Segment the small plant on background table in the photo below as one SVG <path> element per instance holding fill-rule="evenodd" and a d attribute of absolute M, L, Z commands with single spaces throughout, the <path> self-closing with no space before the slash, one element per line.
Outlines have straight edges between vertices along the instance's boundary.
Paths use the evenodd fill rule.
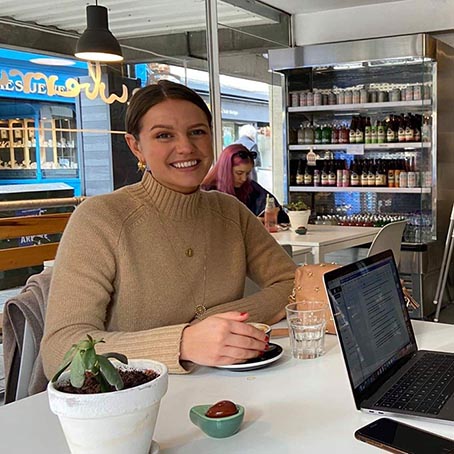
<path fill-rule="evenodd" d="M 303 211 L 308 210 L 310 209 L 308 205 L 304 202 L 300 200 L 295 202 L 290 202 L 284 206 L 290 211 Z"/>

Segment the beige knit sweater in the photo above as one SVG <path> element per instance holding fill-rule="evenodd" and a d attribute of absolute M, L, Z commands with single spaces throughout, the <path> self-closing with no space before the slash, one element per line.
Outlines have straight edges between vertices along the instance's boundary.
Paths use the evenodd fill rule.
<path fill-rule="evenodd" d="M 295 267 L 293 262 L 250 211 L 235 198 L 215 191 L 209 192 L 200 191 L 186 195 L 169 190 L 158 183 L 148 172 L 140 182 L 105 195 L 90 198 L 78 207 L 71 217 L 63 235 L 56 258 L 50 292 L 42 350 L 45 371 L 48 378 L 54 374 L 65 353 L 72 344 L 86 337 L 87 332 L 97 339 L 104 338 L 106 342 L 99 350 L 121 352 L 132 358 L 151 358 L 165 363 L 174 374 L 187 372 L 178 361 L 182 331 L 195 317 L 196 305 L 204 305 L 207 309 L 203 317 L 232 310 L 248 311 L 252 321 L 267 321 L 283 307 L 291 290 Z M 247 273 L 263 290 L 249 297 L 242 298 Z"/>

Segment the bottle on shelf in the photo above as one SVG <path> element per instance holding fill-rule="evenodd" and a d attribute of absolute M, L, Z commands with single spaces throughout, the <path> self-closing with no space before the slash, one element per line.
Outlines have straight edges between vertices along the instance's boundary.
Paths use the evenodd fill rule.
<path fill-rule="evenodd" d="M 303 160 L 301 159 L 299 159 L 298 164 L 296 175 L 296 185 L 303 185 L 304 183 L 304 167 Z"/>
<path fill-rule="evenodd" d="M 304 131 L 303 136 L 303 143 L 306 144 L 313 144 L 314 142 L 314 130 L 312 126 L 309 122 L 306 122 L 303 131 Z"/>
<path fill-rule="evenodd" d="M 393 188 L 391 187 L 395 187 L 395 160 L 393 159 L 392 158 L 388 164 L 387 175 L 387 186 Z"/>
<path fill-rule="evenodd" d="M 320 125 L 314 125 L 314 143 L 317 144 L 321 144 L 322 142 L 322 129 Z"/>
<path fill-rule="evenodd" d="M 313 184 L 313 179 L 312 168 L 307 164 L 305 167 L 303 180 L 303 184 L 306 186 L 312 186 Z"/>
<path fill-rule="evenodd" d="M 361 167 L 360 180 L 360 186 L 364 187 L 368 186 L 368 172 L 369 174 L 368 161 L 363 159 Z"/>
<path fill-rule="evenodd" d="M 325 159 L 323 162 L 323 164 L 321 172 L 321 186 L 327 186 L 329 185 L 328 176 L 329 176 L 328 161 Z"/>
<path fill-rule="evenodd" d="M 385 121 L 386 132 L 385 139 L 387 143 L 391 143 L 396 142 L 397 139 L 396 134 L 394 122 L 394 115 L 390 115 Z"/>
<path fill-rule="evenodd" d="M 380 187 L 386 187 L 387 185 L 387 172 L 385 160 L 381 159 L 378 159 L 376 169 L 376 171 L 375 186 Z"/>
<path fill-rule="evenodd" d="M 340 128 L 336 125 L 332 125 L 331 132 L 331 143 L 333 144 L 337 144 L 341 142 L 339 142 L 340 136 Z"/>
<path fill-rule="evenodd" d="M 407 142 L 411 142 L 415 141 L 413 124 L 412 123 L 411 117 L 409 116 L 406 121 L 405 124 L 405 141 Z"/>
<path fill-rule="evenodd" d="M 422 116 L 418 114 L 415 115 L 411 117 L 413 122 L 414 140 L 416 142 L 421 142 L 421 132 Z"/>
<path fill-rule="evenodd" d="M 356 143 L 364 143 L 364 118 L 360 116 L 359 116 L 356 124 L 356 128 L 355 139 Z"/>
<path fill-rule="evenodd" d="M 299 160 L 300 159 L 295 159 L 291 158 L 290 160 L 289 167 L 289 171 L 290 185 L 292 186 L 296 185 L 296 174 L 298 166 Z"/>
<path fill-rule="evenodd" d="M 421 128 L 421 138 L 422 142 L 430 142 L 431 140 L 431 133 L 430 118 L 426 116 L 423 117 L 423 122 Z"/>
<path fill-rule="evenodd" d="M 314 152 L 312 147 L 310 149 L 306 156 L 306 165 L 311 167 L 315 167 L 316 166 L 317 156 Z"/>
<path fill-rule="evenodd" d="M 306 102 L 307 106 L 313 106 L 314 104 L 314 93 L 312 91 L 308 91 L 307 94 L 306 98 Z"/>
<path fill-rule="evenodd" d="M 350 183 L 350 172 L 347 165 L 347 161 L 345 160 L 343 161 L 342 178 L 342 187 L 349 187 Z"/>
<path fill-rule="evenodd" d="M 313 184 L 316 188 L 317 187 L 321 185 L 321 174 L 319 166 L 319 161 L 317 161 L 313 172 Z"/>
<path fill-rule="evenodd" d="M 350 186 L 355 187 L 361 186 L 360 185 L 360 174 L 357 161 L 356 159 L 355 159 L 351 161 L 350 166 Z"/>
<path fill-rule="evenodd" d="M 322 128 L 322 136 L 321 143 L 324 144 L 329 144 L 331 143 L 332 133 L 332 129 L 330 125 L 329 124 L 325 124 Z"/>
<path fill-rule="evenodd" d="M 377 124 L 377 143 L 382 144 L 380 143 L 385 143 L 386 139 L 385 141 L 386 136 L 385 127 L 382 121 L 378 119 Z"/>
<path fill-rule="evenodd" d="M 304 129 L 302 123 L 297 130 L 297 144 L 303 144 L 305 143 L 304 138 Z"/>
<path fill-rule="evenodd" d="M 357 122 L 357 118 L 354 116 L 353 116 L 350 124 L 349 133 L 349 143 L 356 143 L 356 134 Z"/>
<path fill-rule="evenodd" d="M 364 133 L 364 142 L 367 144 L 371 144 L 372 142 L 372 132 L 371 121 L 370 117 L 367 117 L 365 122 Z"/>
<path fill-rule="evenodd" d="M 336 186 L 337 182 L 337 177 L 335 165 L 335 161 L 334 160 L 330 160 L 329 162 L 328 173 L 328 185 L 331 186 Z"/>
<path fill-rule="evenodd" d="M 407 165 L 405 160 L 401 160 L 400 170 L 399 179 L 399 187 L 402 188 L 407 188 L 408 186 L 408 180 Z"/>
<path fill-rule="evenodd" d="M 394 187 L 398 188 L 400 183 L 400 174 L 402 169 L 401 166 L 401 160 L 397 159 L 399 160 L 395 160 L 394 165 Z"/>
<path fill-rule="evenodd" d="M 416 169 L 415 166 L 415 158 L 411 156 L 408 169 L 407 178 L 407 184 L 408 188 L 413 188 L 417 187 L 418 182 Z"/>
<path fill-rule="evenodd" d="M 371 142 L 372 144 L 376 144 L 378 142 L 377 131 L 377 124 L 375 123 L 374 122 L 371 126 Z"/>
<path fill-rule="evenodd" d="M 399 118 L 398 135 L 398 142 L 401 143 L 406 141 L 406 125 L 407 119 L 402 113 Z"/>
<path fill-rule="evenodd" d="M 338 187 L 342 187 L 343 185 L 343 165 L 344 161 L 342 160 L 338 160 L 340 161 L 335 161 L 336 167 L 336 186 Z"/>
<path fill-rule="evenodd" d="M 369 163 L 367 177 L 367 186 L 372 187 L 370 186 L 375 186 L 376 172 L 376 168 L 375 164 L 374 159 L 371 159 Z"/>
<path fill-rule="evenodd" d="M 348 144 L 350 140 L 349 135 L 350 135 L 350 131 L 348 127 L 344 124 L 342 124 L 339 134 L 339 143 L 342 144 Z"/>

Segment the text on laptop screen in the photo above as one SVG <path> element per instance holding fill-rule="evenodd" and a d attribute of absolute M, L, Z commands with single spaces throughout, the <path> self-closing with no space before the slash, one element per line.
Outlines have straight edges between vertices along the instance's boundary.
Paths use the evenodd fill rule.
<path fill-rule="evenodd" d="M 414 348 L 407 325 L 406 314 L 398 275 L 392 257 L 386 257 L 365 267 L 360 261 L 358 267 L 352 267 L 352 271 L 326 283 L 328 294 L 331 299 L 337 321 L 338 333 L 342 343 L 353 387 L 360 392 L 364 389 L 379 376 L 388 370 L 394 363 L 407 354 Z"/>

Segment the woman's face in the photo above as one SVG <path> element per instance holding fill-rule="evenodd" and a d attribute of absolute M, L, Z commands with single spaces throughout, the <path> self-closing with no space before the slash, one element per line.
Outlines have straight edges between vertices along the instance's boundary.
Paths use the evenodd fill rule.
<path fill-rule="evenodd" d="M 166 187 L 181 193 L 192 193 L 197 189 L 210 168 L 213 159 L 212 138 L 211 130 L 205 113 L 193 103 L 184 100 L 168 99 L 150 108 L 142 118 L 141 130 L 137 141 L 132 134 L 126 134 L 125 138 L 131 150 L 138 159 L 146 164 L 156 180 Z"/>
<path fill-rule="evenodd" d="M 253 168 L 253 164 L 251 163 L 241 163 L 241 164 L 233 166 L 233 177 L 234 187 L 236 188 L 240 188 L 248 179 Z"/>

